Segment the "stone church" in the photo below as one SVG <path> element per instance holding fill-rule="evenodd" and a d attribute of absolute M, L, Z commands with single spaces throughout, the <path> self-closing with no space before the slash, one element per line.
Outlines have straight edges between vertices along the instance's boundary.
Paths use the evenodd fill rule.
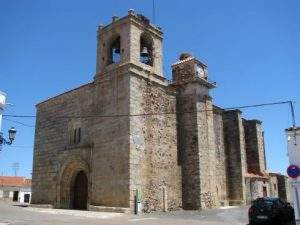
<path fill-rule="evenodd" d="M 222 206 L 247 204 L 253 199 L 262 196 L 280 196 L 287 199 L 288 195 L 286 190 L 287 180 L 284 175 L 266 172 L 264 137 L 261 122 L 257 120 L 248 120 L 242 117 L 242 112 L 238 110 L 225 110 L 214 105 L 210 92 L 217 84 L 209 80 L 207 65 L 189 54 L 181 54 L 180 58 L 172 66 L 172 81 L 168 81 L 163 75 L 162 48 L 163 33 L 160 27 L 156 27 L 144 16 L 129 9 L 128 15 L 122 18 L 113 17 L 112 23 L 106 26 L 99 26 L 97 34 L 97 49 L 96 72 L 92 82 L 79 87 L 37 104 L 37 113 L 34 152 L 32 186 L 32 204 L 41 205 L 57 208 L 67 208 L 105 211 L 134 212 L 135 200 L 141 203 L 143 212 L 159 210 L 163 211 L 180 209 L 197 210 Z"/>

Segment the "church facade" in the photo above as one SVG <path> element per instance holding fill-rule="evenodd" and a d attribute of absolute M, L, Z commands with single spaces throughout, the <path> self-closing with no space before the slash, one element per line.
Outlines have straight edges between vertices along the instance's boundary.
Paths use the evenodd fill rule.
<path fill-rule="evenodd" d="M 285 176 L 266 172 L 266 163 L 263 132 L 261 122 L 257 120 L 248 120 L 242 117 L 242 112 L 238 110 L 225 110 L 214 105 L 209 91 L 217 85 L 208 79 L 208 70 L 205 64 L 189 54 L 182 54 L 177 62 L 172 65 L 172 81 L 168 82 L 163 74 L 162 51 L 162 29 L 153 25 L 146 17 L 129 10 L 128 15 L 122 18 L 114 17 L 112 23 L 106 26 L 99 26 L 97 34 L 97 48 L 96 73 L 92 82 L 37 104 L 37 113 L 33 167 L 31 204 L 46 205 L 57 208 L 68 208 L 97 210 L 134 211 L 136 199 L 140 202 L 144 211 L 187 209 L 194 210 L 219 207 L 225 205 L 235 205 L 246 204 L 257 197 L 268 196 L 289 195 L 284 191 L 287 183 Z M 278 188 L 278 179 L 281 184 Z"/>

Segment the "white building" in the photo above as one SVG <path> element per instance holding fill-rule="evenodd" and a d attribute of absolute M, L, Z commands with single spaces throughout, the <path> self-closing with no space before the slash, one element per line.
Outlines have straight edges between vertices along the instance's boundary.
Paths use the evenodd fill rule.
<path fill-rule="evenodd" d="M 2 131 L 1 133 L 2 123 L 2 117 L 4 109 L 6 102 L 6 95 L 5 93 L 0 91 L 0 139 L 2 136 Z M 0 141 L 0 151 L 2 150 L 2 146 Z"/>
<path fill-rule="evenodd" d="M 288 151 L 289 161 L 290 165 L 294 165 L 300 168 L 300 127 L 295 127 L 297 128 L 292 128 L 286 129 L 286 133 L 288 142 Z M 291 193 L 293 201 L 293 205 L 295 210 L 295 214 L 296 220 L 300 220 L 300 176 L 296 177 L 298 178 L 292 178 L 291 187 Z"/>
<path fill-rule="evenodd" d="M 30 203 L 31 197 L 31 179 L 28 179 L 24 177 L 4 176 L 0 176 L 0 200 L 5 201 L 13 201 L 23 203 Z"/>

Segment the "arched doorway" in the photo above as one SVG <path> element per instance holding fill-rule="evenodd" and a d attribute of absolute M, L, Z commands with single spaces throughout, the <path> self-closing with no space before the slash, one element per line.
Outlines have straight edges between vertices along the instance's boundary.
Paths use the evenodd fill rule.
<path fill-rule="evenodd" d="M 79 199 L 83 199 L 86 202 L 83 209 L 87 209 L 87 207 L 89 200 L 89 176 L 90 170 L 88 164 L 82 159 L 78 157 L 73 157 L 66 160 L 66 158 L 63 163 L 61 163 L 59 179 L 57 190 L 57 200 L 56 207 L 66 209 L 74 209 L 74 198 L 78 202 Z M 83 196 L 77 196 L 78 192 L 82 192 Z M 81 208 L 76 203 L 76 208 Z M 80 189 L 85 189 L 86 191 L 84 192 Z M 76 192 L 76 197 L 75 195 Z"/>
<path fill-rule="evenodd" d="M 73 209 L 77 209 L 86 210 L 87 208 L 88 189 L 88 180 L 85 172 L 83 171 L 79 171 L 75 177 L 75 179 L 73 185 L 73 192 L 70 193 L 72 194 L 71 198 L 71 200 L 73 196 Z"/>

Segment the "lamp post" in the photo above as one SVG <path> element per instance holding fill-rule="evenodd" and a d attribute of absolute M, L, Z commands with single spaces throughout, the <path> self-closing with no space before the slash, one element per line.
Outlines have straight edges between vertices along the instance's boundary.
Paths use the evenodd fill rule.
<path fill-rule="evenodd" d="M 10 140 L 6 140 L 3 136 L 3 134 L 4 133 L 0 132 L 0 146 L 5 145 L 11 145 L 14 140 L 15 140 L 16 132 L 17 132 L 15 128 L 13 127 L 11 127 L 8 132 L 8 139 Z M 0 149 L 1 151 L 1 147 Z"/>

